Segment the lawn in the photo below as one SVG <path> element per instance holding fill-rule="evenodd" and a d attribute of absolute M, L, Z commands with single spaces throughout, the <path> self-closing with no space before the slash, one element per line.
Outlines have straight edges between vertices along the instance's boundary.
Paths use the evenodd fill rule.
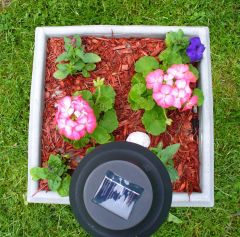
<path fill-rule="evenodd" d="M 30 89 L 32 64 L 34 44 L 34 31 L 36 26 L 106 24 L 113 24 L 128 25 L 135 24 L 158 25 L 202 25 L 210 27 L 214 104 L 215 136 L 215 208 L 172 208 L 171 212 L 180 218 L 184 222 L 181 224 L 165 223 L 153 236 L 201 237 L 210 236 L 235 237 L 240 236 L 240 120 L 240 4 L 233 0 L 212 1 L 206 0 L 193 0 L 189 1 L 177 0 L 173 1 L 129 0 L 100 0 L 68 1 L 62 0 L 14 1 L 8 6 L 3 2 L 11 2 L 2 0 L 2 7 L 0 6 L 0 145 L 0 237 L 37 236 L 70 236 L 88 236 L 74 219 L 69 206 L 61 205 L 27 204 L 25 198 L 27 183 L 27 145 Z"/>

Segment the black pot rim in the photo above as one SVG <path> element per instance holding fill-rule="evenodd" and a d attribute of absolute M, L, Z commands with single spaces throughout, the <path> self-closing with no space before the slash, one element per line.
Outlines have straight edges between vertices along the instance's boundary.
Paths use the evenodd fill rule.
<path fill-rule="evenodd" d="M 104 237 L 131 237 L 135 236 L 142 237 L 147 237 L 154 233 L 167 218 L 172 201 L 172 184 L 168 173 L 164 165 L 156 155 L 147 149 L 139 145 L 128 142 L 113 142 L 99 146 L 90 153 L 85 156 L 76 169 L 73 174 L 70 187 L 70 193 L 69 197 L 72 210 L 76 218 L 83 228 L 93 236 Z M 110 161 L 115 160 L 115 157 L 106 155 L 110 150 L 118 152 L 129 152 L 135 155 L 131 156 L 132 157 L 121 156 L 121 160 L 130 162 L 136 165 L 142 169 L 148 177 L 151 182 L 153 191 L 153 200 L 151 208 L 145 219 L 137 225 L 131 228 L 125 230 L 115 231 L 104 228 L 95 222 L 90 216 L 84 204 L 83 193 L 84 185 L 89 175 L 95 168 L 104 163 Z"/>

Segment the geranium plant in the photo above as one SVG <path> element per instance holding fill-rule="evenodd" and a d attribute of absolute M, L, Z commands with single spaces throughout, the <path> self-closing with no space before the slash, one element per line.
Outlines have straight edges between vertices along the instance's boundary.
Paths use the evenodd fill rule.
<path fill-rule="evenodd" d="M 55 121 L 58 132 L 62 136 L 64 140 L 72 144 L 76 148 L 82 148 L 91 141 L 95 144 L 103 144 L 112 141 L 114 138 L 111 133 L 118 127 L 118 122 L 116 112 L 114 108 L 115 98 L 116 93 L 112 87 L 104 84 L 104 78 L 98 78 L 93 82 L 95 89 L 94 94 L 87 90 L 78 91 L 74 92 L 72 96 L 66 96 L 59 100 L 57 106 L 57 111 L 55 117 Z M 68 168 L 66 161 L 67 155 L 50 155 L 49 159 L 47 163 L 47 167 L 41 168 L 40 167 L 32 168 L 30 172 L 33 179 L 36 181 L 41 179 L 48 180 L 48 186 L 51 191 L 56 191 L 62 196 L 67 196 L 69 191 L 69 186 L 71 177 L 68 173 Z M 94 146 L 87 149 L 86 154 L 95 148 Z"/>
<path fill-rule="evenodd" d="M 60 100 L 57 106 L 56 121 L 57 128 L 59 132 L 64 138 L 66 141 L 71 143 L 75 148 L 79 148 L 83 147 L 87 144 L 93 139 L 94 143 L 103 144 L 113 140 L 113 136 L 111 134 L 118 126 L 118 122 L 116 112 L 114 108 L 115 98 L 116 93 L 112 87 L 104 84 L 104 79 L 97 78 L 94 82 L 95 92 L 91 93 L 89 90 L 75 91 L 72 96 L 67 96 Z"/>
<path fill-rule="evenodd" d="M 53 191 L 57 192 L 61 196 L 68 196 L 69 192 L 69 187 L 71 179 L 71 177 L 68 173 L 68 167 L 66 164 L 67 156 L 55 155 L 51 154 L 47 163 L 47 167 L 36 167 L 31 169 L 30 171 L 31 177 L 32 175 L 33 180 L 37 181 L 41 179 L 46 180 L 48 180 L 48 186 L 51 191 Z"/>
<path fill-rule="evenodd" d="M 64 44 L 65 52 L 60 55 L 56 60 L 57 64 L 57 71 L 53 74 L 54 78 L 59 79 L 61 80 L 66 78 L 69 75 L 80 73 L 85 77 L 90 77 L 90 73 L 89 72 L 93 71 L 96 67 L 96 63 L 100 62 L 102 60 L 101 59 L 97 54 L 93 53 L 85 53 L 84 47 L 82 43 L 81 39 L 79 35 L 76 35 L 71 38 L 65 37 L 64 38 Z"/>
<path fill-rule="evenodd" d="M 177 152 L 180 146 L 181 145 L 177 143 L 177 144 L 170 145 L 166 147 L 163 150 L 163 144 L 160 142 L 157 147 L 151 147 L 150 150 L 155 154 L 156 154 L 159 159 L 161 159 L 161 160 L 168 171 L 171 181 L 174 182 L 179 179 L 178 173 L 176 169 L 174 167 L 173 157 Z"/>
<path fill-rule="evenodd" d="M 151 56 L 144 56 L 135 63 L 135 69 L 136 73 L 132 79 L 132 86 L 128 96 L 128 100 L 133 110 L 144 109 L 145 111 L 142 118 L 142 122 L 145 127 L 146 131 L 154 135 L 158 135 L 165 131 L 167 126 L 171 124 L 172 120 L 168 118 L 166 109 L 178 109 L 182 111 L 190 109 L 197 105 L 201 107 L 204 97 L 200 89 L 196 88 L 196 83 L 199 77 L 199 73 L 196 67 L 189 63 L 201 59 L 204 50 L 203 45 L 199 43 L 200 39 L 188 39 L 180 29 L 178 32 L 169 32 L 166 36 L 166 40 L 165 40 L 167 48 L 159 55 L 159 60 Z"/>

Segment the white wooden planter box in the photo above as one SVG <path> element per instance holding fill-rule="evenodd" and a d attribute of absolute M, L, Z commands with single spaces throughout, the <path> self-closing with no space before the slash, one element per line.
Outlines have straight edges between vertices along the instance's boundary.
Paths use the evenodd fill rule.
<path fill-rule="evenodd" d="M 142 37 L 165 38 L 166 33 L 170 31 L 176 31 L 181 28 L 188 37 L 199 36 L 206 49 L 202 60 L 199 66 L 200 74 L 200 85 L 205 97 L 204 103 L 200 110 L 199 144 L 200 164 L 200 179 L 201 193 L 192 193 L 190 196 L 186 193 L 173 193 L 172 207 L 212 207 L 214 204 L 214 153 L 213 130 L 213 107 L 212 86 L 211 69 L 210 48 L 209 29 L 206 27 L 186 27 L 164 26 L 77 26 L 55 27 L 40 27 L 36 28 L 35 37 L 35 45 L 33 66 L 30 107 L 29 131 L 28 152 L 28 187 L 27 198 L 28 202 L 41 203 L 69 204 L 69 197 L 60 197 L 57 193 L 41 191 L 34 195 L 38 188 L 38 182 L 33 181 L 30 175 L 30 169 L 41 165 L 41 140 L 42 114 L 44 106 L 44 89 L 47 39 L 53 37 L 60 37 L 78 34 L 82 36 L 89 36 L 122 37 Z"/>

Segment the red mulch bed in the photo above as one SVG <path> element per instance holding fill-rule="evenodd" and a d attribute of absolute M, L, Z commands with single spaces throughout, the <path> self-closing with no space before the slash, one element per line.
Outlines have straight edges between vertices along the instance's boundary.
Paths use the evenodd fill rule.
<path fill-rule="evenodd" d="M 131 79 L 134 73 L 134 64 L 136 60 L 145 55 L 157 56 L 165 47 L 164 41 L 160 39 L 154 39 L 148 38 L 138 39 L 134 38 L 128 39 L 115 39 L 88 37 L 83 37 L 82 39 L 87 51 L 95 52 L 101 56 L 102 60 L 97 66 L 96 70 L 91 73 L 91 78 L 83 78 L 80 74 L 73 77 L 71 76 L 62 81 L 57 80 L 52 77 L 56 69 L 55 59 L 64 51 L 64 44 L 63 39 L 53 38 L 49 39 L 47 47 L 46 75 L 45 88 L 45 105 L 43 117 L 42 138 L 42 165 L 45 166 L 50 154 L 53 153 L 63 153 L 70 152 L 73 157 L 69 163 L 74 170 L 80 160 L 84 155 L 87 147 L 76 150 L 69 144 L 64 141 L 58 133 L 54 122 L 54 118 L 56 110 L 55 106 L 57 101 L 64 96 L 71 95 L 74 91 L 86 89 L 93 90 L 93 80 L 99 77 L 104 77 L 106 83 L 112 85 L 116 92 L 116 102 L 115 107 L 117 112 L 119 123 L 119 128 L 114 133 L 116 141 L 126 140 L 127 135 L 134 131 L 141 131 L 146 132 L 141 122 L 142 111 L 135 112 L 131 110 L 127 100 Z M 176 143 L 181 143 L 180 149 L 174 158 L 175 167 L 178 171 L 180 178 L 174 185 L 174 191 L 179 192 L 200 192 L 199 179 L 198 129 L 198 115 L 190 111 L 183 112 L 175 111 L 171 111 L 168 115 L 173 121 L 172 125 L 168 127 L 167 131 L 163 134 L 159 136 L 151 136 L 151 146 L 156 146 L 161 140 L 165 146 Z M 40 188 L 47 190 L 46 181 L 40 181 Z"/>

